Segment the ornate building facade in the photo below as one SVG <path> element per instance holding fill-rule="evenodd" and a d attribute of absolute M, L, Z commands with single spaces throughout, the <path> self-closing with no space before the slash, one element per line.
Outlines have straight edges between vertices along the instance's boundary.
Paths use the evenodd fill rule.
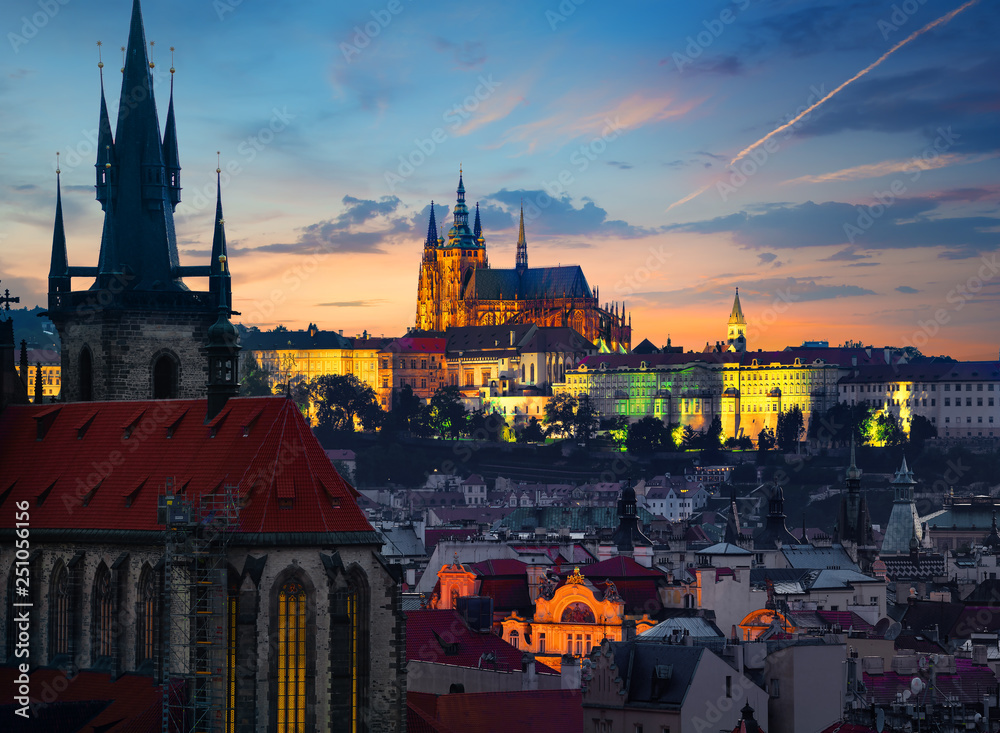
<path fill-rule="evenodd" d="M 453 224 L 446 239 L 439 234 L 432 201 L 428 230 L 420 266 L 415 327 L 421 331 L 443 331 L 449 327 L 533 323 L 539 326 L 563 326 L 575 329 L 605 352 L 628 353 L 631 345 L 631 323 L 622 304 L 600 306 L 596 292 L 592 290 L 580 266 L 529 268 L 522 209 L 515 267 L 511 269 L 490 268 L 478 207 L 473 227 L 469 226 L 464 184 L 460 174 Z"/>

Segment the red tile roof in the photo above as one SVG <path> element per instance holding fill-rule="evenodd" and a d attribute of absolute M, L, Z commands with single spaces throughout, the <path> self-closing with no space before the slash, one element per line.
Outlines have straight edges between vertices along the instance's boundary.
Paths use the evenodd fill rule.
<path fill-rule="evenodd" d="M 206 400 L 179 400 L 95 403 L 91 402 L 38 406 L 10 406 L 0 417 L 0 505 L 27 500 L 31 505 L 31 529 L 161 530 L 156 514 L 157 502 L 168 479 L 174 480 L 175 492 L 193 502 L 230 484 L 243 502 L 237 529 L 246 533 L 352 532 L 360 542 L 373 530 L 354 500 L 358 493 L 338 475 L 293 402 L 282 397 L 232 398 L 214 420 L 205 424 Z"/>
<path fill-rule="evenodd" d="M 496 655 L 497 669 L 501 671 L 521 670 L 523 653 L 491 632 L 476 632 L 469 629 L 455 610 L 418 610 L 405 612 L 407 625 L 406 630 L 407 659 L 473 668 L 478 668 L 482 654 L 492 652 Z M 455 653 L 449 654 L 445 648 L 452 645 Z"/>
<path fill-rule="evenodd" d="M 583 718 L 582 697 L 579 690 L 532 690 L 520 691 L 449 694 L 436 697 L 436 718 L 456 730 L 484 733 L 506 733 L 544 728 L 547 733 L 578 733 L 583 730 Z"/>
<path fill-rule="evenodd" d="M 606 560 L 593 564 L 581 566 L 581 573 L 588 578 L 597 577 L 610 578 L 614 579 L 627 577 L 631 578 L 644 577 L 661 579 L 665 577 L 662 572 L 642 566 L 629 556 L 617 555 Z"/>
<path fill-rule="evenodd" d="M 937 700 L 953 698 L 961 703 L 972 705 L 981 703 L 984 691 L 995 690 L 998 680 L 989 666 L 976 665 L 969 659 L 955 659 L 957 674 L 937 674 L 935 681 Z M 910 689 L 911 681 L 916 675 L 901 675 L 894 672 L 886 672 L 882 674 L 864 674 L 864 682 L 867 691 L 864 696 L 871 704 L 882 705 L 895 703 L 897 694 Z"/>
<path fill-rule="evenodd" d="M 46 702 L 45 692 L 55 693 L 55 701 L 51 707 L 43 705 L 38 722 L 45 721 L 44 725 L 53 726 L 73 720 L 69 728 L 57 728 L 85 733 L 157 733 L 161 728 L 162 689 L 153 685 L 152 677 L 137 675 L 125 675 L 112 682 L 108 673 L 82 672 L 69 679 L 60 669 L 38 669 L 30 675 L 33 704 Z M 17 672 L 13 667 L 0 668 L 0 684 L 5 689 L 12 689 Z M 105 702 L 105 706 L 88 706 L 84 704 L 94 702 Z"/>

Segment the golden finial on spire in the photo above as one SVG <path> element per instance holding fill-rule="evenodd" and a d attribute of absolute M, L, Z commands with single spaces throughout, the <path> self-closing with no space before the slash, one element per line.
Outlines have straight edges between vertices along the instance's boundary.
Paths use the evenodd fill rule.
<path fill-rule="evenodd" d="M 103 64 L 101 52 L 102 43 L 99 39 L 96 43 L 99 53 L 99 59 L 98 68 L 103 70 Z"/>
<path fill-rule="evenodd" d="M 110 145 L 106 145 L 106 160 L 109 162 L 106 162 L 105 167 L 107 168 L 111 168 L 112 166 L 110 162 Z"/>
<path fill-rule="evenodd" d="M 60 162 L 60 152 L 56 151 L 57 161 L 57 166 L 56 171 L 57 175 L 61 175 Z"/>
<path fill-rule="evenodd" d="M 170 48 L 171 56 L 171 63 L 170 72 L 172 75 L 175 73 L 174 62 L 174 55 L 175 47 L 171 46 Z"/>
<path fill-rule="evenodd" d="M 150 59 L 153 59 L 152 58 L 152 54 L 153 48 L 155 45 L 155 41 L 151 41 L 149 42 L 150 50 Z M 149 68 L 151 69 L 155 67 L 155 63 L 151 60 L 150 60 L 149 64 Z"/>
<path fill-rule="evenodd" d="M 123 59 L 122 63 L 121 72 L 124 73 L 125 69 L 126 46 L 121 46 L 120 49 L 122 53 L 122 57 Z"/>

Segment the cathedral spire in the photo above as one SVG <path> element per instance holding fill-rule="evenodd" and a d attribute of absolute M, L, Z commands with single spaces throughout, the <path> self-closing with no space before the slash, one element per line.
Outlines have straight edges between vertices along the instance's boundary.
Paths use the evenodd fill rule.
<path fill-rule="evenodd" d="M 228 296 L 230 292 L 227 259 L 225 255 L 220 255 L 217 260 L 221 273 L 221 282 L 218 297 L 218 316 L 216 321 L 208 330 L 208 343 L 209 379 L 207 387 L 207 419 L 211 420 L 222 410 L 229 398 L 238 396 L 240 387 L 239 378 L 239 351 L 241 350 L 239 332 L 230 320 L 232 312 Z"/>
<path fill-rule="evenodd" d="M 475 217 L 473 230 L 473 234 L 478 243 L 482 243 L 483 239 L 482 234 L 482 229 L 480 217 L 479 202 L 477 202 L 476 205 Z"/>
<path fill-rule="evenodd" d="M 425 243 L 425 248 L 433 248 L 437 246 L 438 242 L 438 229 L 435 216 L 434 203 L 432 199 L 430 207 L 430 213 L 427 236 Z"/>
<path fill-rule="evenodd" d="M 68 260 L 61 199 L 61 171 L 57 163 L 57 197 L 49 275 L 50 287 L 50 292 L 58 292 L 63 284 L 69 290 L 69 281 Z"/>
<path fill-rule="evenodd" d="M 520 214 L 519 233 L 516 252 L 516 264 L 515 268 L 520 276 L 528 269 L 527 243 L 525 234 L 524 221 L 523 203 L 521 204 Z"/>
<path fill-rule="evenodd" d="M 171 60 L 170 77 L 170 95 L 167 116 L 162 145 L 168 191 L 171 204 L 174 209 L 181 199 L 180 172 L 180 166 L 177 139 L 173 94 L 175 69 Z M 175 49 L 171 47 L 171 55 Z"/>

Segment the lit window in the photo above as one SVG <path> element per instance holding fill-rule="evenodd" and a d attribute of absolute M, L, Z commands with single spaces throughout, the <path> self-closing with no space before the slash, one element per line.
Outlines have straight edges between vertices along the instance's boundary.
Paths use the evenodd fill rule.
<path fill-rule="evenodd" d="M 280 588 L 278 602 L 278 631 L 277 654 L 278 669 L 277 682 L 277 730 L 281 733 L 297 733 L 306 731 L 305 716 L 306 694 L 305 686 L 306 672 L 306 593 L 302 585 L 295 581 L 289 581 Z"/>

